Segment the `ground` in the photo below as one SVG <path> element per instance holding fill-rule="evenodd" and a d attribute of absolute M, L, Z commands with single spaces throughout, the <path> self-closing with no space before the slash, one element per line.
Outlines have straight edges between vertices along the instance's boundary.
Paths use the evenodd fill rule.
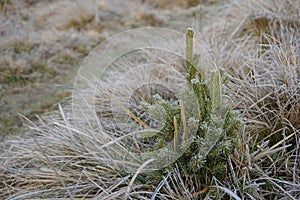
<path fill-rule="evenodd" d="M 206 12 L 204 8 L 195 5 L 199 2 L 195 0 L 179 1 L 172 1 L 168 0 L 160 1 L 151 0 L 147 1 L 135 1 L 131 0 L 119 1 L 113 1 L 103 0 L 99 1 L 67 0 L 60 1 L 14 0 L 1 0 L 0 45 L 0 107 L 1 111 L 0 120 L 0 141 L 7 136 L 17 134 L 23 134 L 26 130 L 24 126 L 24 117 L 34 120 L 38 119 L 35 115 L 41 115 L 57 109 L 57 104 L 71 95 L 74 77 L 82 61 L 94 47 L 106 38 L 118 32 L 134 28 L 148 26 L 165 27 L 184 32 L 187 27 L 192 26 L 197 9 L 202 11 L 197 14 Z M 217 1 L 203 1 L 201 5 L 212 5 Z"/>

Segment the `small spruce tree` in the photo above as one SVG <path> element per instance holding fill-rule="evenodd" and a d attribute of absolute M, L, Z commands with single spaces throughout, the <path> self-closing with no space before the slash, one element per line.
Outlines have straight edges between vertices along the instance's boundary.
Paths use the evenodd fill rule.
<path fill-rule="evenodd" d="M 157 94 L 153 98 L 153 103 L 142 102 L 143 108 L 146 112 L 153 112 L 153 109 L 165 118 L 160 130 L 160 134 L 151 135 L 151 140 L 155 141 L 153 147 L 153 151 L 159 152 L 159 156 L 167 159 L 180 148 L 185 148 L 184 152 L 175 162 L 168 165 L 158 171 L 153 172 L 150 177 L 157 176 L 161 176 L 169 172 L 176 166 L 185 177 L 197 177 L 202 185 L 200 189 L 207 187 L 209 177 L 225 178 L 227 166 L 227 160 L 234 148 L 236 143 L 236 135 L 239 133 L 241 122 L 230 106 L 226 104 L 223 98 L 225 93 L 224 89 L 228 79 L 224 71 L 221 69 L 214 70 L 208 73 L 199 64 L 200 55 L 195 53 L 193 49 L 193 41 L 194 31 L 189 28 L 186 35 L 186 79 L 188 87 L 185 93 L 184 99 L 192 99 L 192 105 L 195 106 L 196 114 L 188 118 L 182 115 L 182 106 L 180 100 L 175 100 L 169 101 L 162 98 Z M 194 135 L 183 136 L 178 127 L 183 125 L 182 123 L 188 124 L 186 126 L 197 128 Z M 165 149 L 166 145 L 173 141 L 174 143 L 174 149 Z M 178 137 L 182 139 L 180 144 Z"/>

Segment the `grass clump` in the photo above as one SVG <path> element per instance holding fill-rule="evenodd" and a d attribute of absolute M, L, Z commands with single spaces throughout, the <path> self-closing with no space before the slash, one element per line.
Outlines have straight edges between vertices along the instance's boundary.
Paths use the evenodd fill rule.
<path fill-rule="evenodd" d="M 232 153 L 237 142 L 236 137 L 239 132 L 240 122 L 230 108 L 224 105 L 223 94 L 223 86 L 226 81 L 225 73 L 221 70 L 212 71 L 208 77 L 198 63 L 199 55 L 195 54 L 193 48 L 193 31 L 189 30 L 187 34 L 187 57 L 185 66 L 187 87 L 182 95 L 182 99 L 164 99 L 158 94 L 154 95 L 152 103 L 142 102 L 145 112 L 160 112 L 162 120 L 160 134 L 148 138 L 147 142 L 141 140 L 137 143 L 143 144 L 145 152 L 158 151 L 158 158 L 167 159 L 183 149 L 183 154 L 173 163 L 171 162 L 162 169 L 148 172 L 142 171 L 153 159 L 148 160 L 143 164 L 133 163 L 137 157 L 133 157 L 129 160 L 124 160 L 124 151 L 133 140 L 128 137 L 123 144 L 118 138 L 125 138 L 114 130 L 81 130 L 73 125 L 60 106 L 60 114 L 46 121 L 40 120 L 40 127 L 33 124 L 31 128 L 38 132 L 38 136 L 24 140 L 14 140 L 9 142 L 10 150 L 4 152 L 1 158 L 2 188 L 1 193 L 3 197 L 24 197 L 28 198 L 69 197 L 87 198 L 88 197 L 105 199 L 118 198 L 154 198 L 163 199 L 168 197 L 177 198 L 184 198 L 186 194 L 181 188 L 176 195 L 169 192 L 180 188 L 173 182 L 169 188 L 166 180 L 171 181 L 179 178 L 190 186 L 185 186 L 192 198 L 202 198 L 211 192 L 211 180 L 226 179 L 227 165 L 227 160 Z M 121 161 L 137 167 L 135 172 L 129 173 L 123 170 Z M 26 165 L 21 173 L 17 173 L 20 162 Z M 109 143 L 118 144 L 116 149 L 109 149 Z M 193 136 L 187 128 L 197 129 Z M 170 141 L 173 145 L 171 149 L 165 148 Z M 192 113 L 191 117 L 185 114 L 184 109 Z M 214 189 L 213 196 L 219 197 Z M 19 185 L 22 185 L 22 191 L 18 191 Z M 107 152 L 115 151 L 114 156 Z M 19 152 L 19 148 L 27 150 Z M 13 173 L 14 179 L 10 178 Z"/>

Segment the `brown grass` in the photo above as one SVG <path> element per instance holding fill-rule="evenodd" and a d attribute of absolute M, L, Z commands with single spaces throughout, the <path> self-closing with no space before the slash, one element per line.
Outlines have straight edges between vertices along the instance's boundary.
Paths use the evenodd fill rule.
<path fill-rule="evenodd" d="M 108 131 L 104 132 L 93 127 L 83 129 L 72 116 L 70 105 L 59 107 L 59 111 L 46 116 L 37 123 L 28 122 L 36 137 L 20 137 L 1 144 L 6 148 L 0 155 L 0 197 L 13 199 L 36 198 L 84 198 L 107 199 L 196 199 L 201 197 L 208 199 L 300 199 L 299 157 L 300 135 L 300 39 L 299 25 L 300 0 L 281 1 L 271 0 L 233 0 L 209 13 L 200 25 L 198 50 L 200 54 L 200 62 L 205 68 L 222 67 L 230 74 L 226 97 L 244 121 L 243 131 L 236 136 L 238 141 L 234 150 L 227 162 L 225 178 L 221 180 L 211 177 L 186 177 L 177 167 L 163 176 L 154 176 L 149 179 L 143 169 L 148 163 L 130 163 L 129 167 L 136 164 L 137 171 L 130 174 L 123 172 L 118 160 L 112 159 L 105 149 L 106 141 L 119 145 L 119 148 L 126 148 L 122 142 L 117 141 L 119 132 Z M 86 7 L 78 7 L 79 13 L 74 19 L 84 24 L 79 29 L 83 29 L 95 19 L 85 12 Z M 77 26 L 68 17 L 59 27 Z M 203 188 L 198 179 L 204 179 L 209 185 Z M 89 124 L 89 119 L 80 119 L 80 123 Z"/>

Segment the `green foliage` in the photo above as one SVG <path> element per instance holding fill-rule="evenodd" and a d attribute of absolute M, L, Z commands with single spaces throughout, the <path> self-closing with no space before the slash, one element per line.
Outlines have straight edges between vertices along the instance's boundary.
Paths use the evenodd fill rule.
<path fill-rule="evenodd" d="M 159 95 L 155 96 L 152 104 L 143 102 L 143 106 L 146 112 L 153 113 L 155 112 L 164 117 L 163 125 L 160 130 L 160 134 L 152 135 L 151 138 L 157 142 L 154 146 L 154 150 L 159 150 L 162 156 L 167 157 L 171 155 L 170 149 L 166 150 L 165 146 L 173 140 L 174 142 L 174 152 L 178 147 L 175 143 L 180 135 L 183 140 L 180 147 L 186 149 L 176 162 L 165 167 L 161 172 L 162 175 L 173 169 L 176 164 L 179 167 L 180 171 L 186 177 L 194 176 L 199 178 L 203 188 L 207 183 L 207 177 L 214 177 L 221 178 L 226 175 L 227 164 L 227 159 L 232 152 L 236 144 L 236 134 L 238 134 L 240 127 L 240 121 L 237 116 L 226 103 L 223 99 L 224 88 L 227 78 L 223 70 L 219 69 L 210 72 L 210 76 L 206 77 L 206 72 L 198 63 L 200 56 L 194 53 L 193 48 L 193 30 L 189 29 L 186 35 L 186 70 L 187 74 L 186 78 L 188 86 L 184 99 L 197 102 L 191 102 L 194 108 L 196 114 L 186 119 L 182 115 L 182 110 L 179 99 L 173 102 L 162 99 Z M 186 122 L 188 128 L 196 127 L 197 132 L 193 135 L 189 135 L 188 139 L 179 134 L 183 134 L 179 126 Z"/>
<path fill-rule="evenodd" d="M 160 149 L 164 147 L 170 142 L 173 140 L 174 136 L 175 127 L 174 126 L 174 119 L 180 119 L 180 109 L 178 101 L 169 101 L 164 99 L 158 94 L 157 94 L 153 96 L 153 103 L 148 103 L 144 101 L 141 103 L 144 110 L 145 110 L 153 115 L 160 118 L 164 120 L 163 124 L 160 128 L 160 133 L 163 133 L 161 134 L 157 134 L 153 137 L 150 139 L 154 139 L 156 141 L 154 149 Z"/>

